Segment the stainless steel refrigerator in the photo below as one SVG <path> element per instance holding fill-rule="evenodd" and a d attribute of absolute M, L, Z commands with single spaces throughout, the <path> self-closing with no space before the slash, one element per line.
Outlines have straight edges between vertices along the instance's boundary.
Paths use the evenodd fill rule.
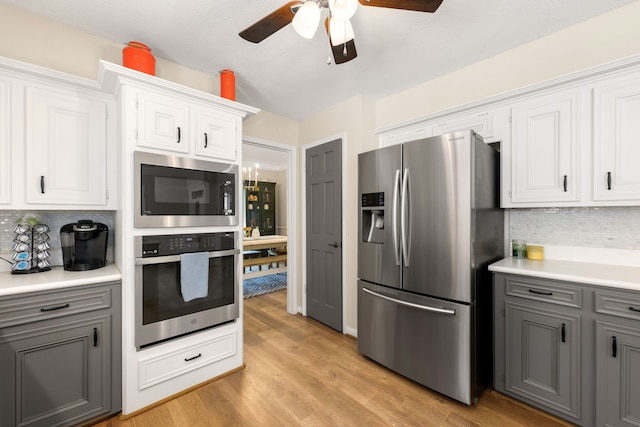
<path fill-rule="evenodd" d="M 499 152 L 470 130 L 423 139 L 360 154 L 358 177 L 360 203 L 358 257 L 358 350 L 375 361 L 425 386 L 464 403 L 473 404 L 483 389 L 490 384 L 492 376 L 492 280 L 487 268 L 488 264 L 503 257 L 503 213 L 499 206 Z"/>

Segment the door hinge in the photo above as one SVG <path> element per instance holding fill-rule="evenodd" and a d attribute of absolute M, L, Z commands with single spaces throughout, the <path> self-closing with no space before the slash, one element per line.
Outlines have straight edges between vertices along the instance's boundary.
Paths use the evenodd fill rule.
<path fill-rule="evenodd" d="M 502 316 L 505 317 L 505 313 L 506 311 L 505 307 L 505 303 L 503 300 L 502 307 Z"/>
<path fill-rule="evenodd" d="M 137 142 L 138 138 L 138 131 L 137 129 L 133 132 L 135 133 L 134 138 Z"/>
<path fill-rule="evenodd" d="M 109 200 L 110 196 L 108 188 L 106 191 L 106 200 Z"/>

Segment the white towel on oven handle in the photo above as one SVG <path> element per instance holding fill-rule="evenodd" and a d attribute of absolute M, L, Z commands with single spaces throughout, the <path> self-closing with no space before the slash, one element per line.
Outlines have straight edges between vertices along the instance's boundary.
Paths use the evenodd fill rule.
<path fill-rule="evenodd" d="M 181 254 L 180 258 L 181 268 L 181 277 L 180 282 L 182 297 L 186 303 L 194 299 L 206 297 L 208 294 L 209 268 L 209 252 L 197 252 L 195 253 L 189 253 Z"/>

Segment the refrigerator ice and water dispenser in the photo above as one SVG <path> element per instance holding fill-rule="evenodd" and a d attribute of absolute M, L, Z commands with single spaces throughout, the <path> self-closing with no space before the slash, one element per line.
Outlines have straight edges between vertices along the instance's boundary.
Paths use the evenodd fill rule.
<path fill-rule="evenodd" d="M 362 194 L 361 209 L 361 224 L 362 228 L 360 231 L 362 241 L 367 243 L 384 244 L 384 226 L 385 222 L 384 203 L 384 192 L 379 192 L 375 193 Z"/>

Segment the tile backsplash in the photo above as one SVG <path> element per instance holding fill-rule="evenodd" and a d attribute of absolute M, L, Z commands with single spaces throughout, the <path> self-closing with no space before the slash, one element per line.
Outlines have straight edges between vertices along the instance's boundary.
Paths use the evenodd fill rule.
<path fill-rule="evenodd" d="M 591 207 L 587 208 L 551 208 L 513 209 L 509 210 L 509 223 L 510 239 L 520 239 L 533 243 L 548 245 L 607 248 L 640 250 L 640 207 Z"/>
<path fill-rule="evenodd" d="M 40 222 L 49 226 L 50 230 L 48 234 L 50 238 L 49 243 L 52 248 L 48 251 L 51 255 L 50 261 L 53 266 L 61 266 L 63 262 L 60 241 L 60 230 L 63 225 L 71 223 L 75 223 L 79 220 L 88 219 L 98 223 L 103 223 L 109 227 L 109 234 L 107 246 L 107 262 L 112 262 L 114 258 L 113 230 L 115 218 L 115 212 L 111 211 L 35 211 L 31 212 L 15 210 L 0 210 L 0 253 L 5 254 L 11 252 L 11 248 L 15 237 L 13 230 L 15 226 L 27 213 L 35 215 L 40 221 Z"/>

